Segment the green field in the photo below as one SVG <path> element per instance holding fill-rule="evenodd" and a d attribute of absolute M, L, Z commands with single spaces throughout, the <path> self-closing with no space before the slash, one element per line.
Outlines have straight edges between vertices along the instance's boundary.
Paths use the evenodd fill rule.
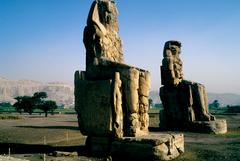
<path fill-rule="evenodd" d="M 55 110 L 54 113 L 55 114 L 76 114 L 76 112 L 74 108 L 67 108 L 61 109 L 63 108 L 59 108 Z M 17 113 L 17 112 L 14 107 L 10 106 L 12 107 L 4 107 L 0 106 L 0 113 Z M 160 109 L 161 108 L 150 108 L 149 111 L 149 113 L 159 113 Z M 33 113 L 38 114 L 40 114 L 44 112 L 38 109 L 35 109 L 33 112 Z"/>

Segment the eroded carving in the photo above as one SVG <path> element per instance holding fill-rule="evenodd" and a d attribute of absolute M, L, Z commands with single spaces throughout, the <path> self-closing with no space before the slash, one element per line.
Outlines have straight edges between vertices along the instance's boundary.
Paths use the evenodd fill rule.
<path fill-rule="evenodd" d="M 162 64 L 161 69 L 161 75 L 162 85 L 163 85 L 160 89 L 160 97 L 162 101 L 164 107 L 165 123 L 166 128 L 175 129 L 182 129 L 188 127 L 189 123 L 193 123 L 196 121 L 216 121 L 215 117 L 209 113 L 208 106 L 208 100 L 205 88 L 202 84 L 190 81 L 184 80 L 183 75 L 182 66 L 182 62 L 180 58 L 181 48 L 181 43 L 178 41 L 167 41 L 164 47 Z"/>
<path fill-rule="evenodd" d="M 86 68 L 85 81 L 113 80 L 113 89 L 114 93 L 113 102 L 113 115 L 114 113 L 113 122 L 113 134 L 119 137 L 123 135 L 126 136 L 133 136 L 146 135 L 148 131 L 149 118 L 148 117 L 148 98 L 150 86 L 150 74 L 148 71 L 131 66 L 124 63 L 122 43 L 119 34 L 118 22 L 117 20 L 118 12 L 113 0 L 98 0 L 94 1 L 90 10 L 86 26 L 84 32 L 84 39 L 83 39 L 86 50 Z M 97 91 L 93 91 L 93 95 Z M 120 123 L 122 119 L 124 121 Z M 124 118 L 120 117 L 124 116 Z"/>

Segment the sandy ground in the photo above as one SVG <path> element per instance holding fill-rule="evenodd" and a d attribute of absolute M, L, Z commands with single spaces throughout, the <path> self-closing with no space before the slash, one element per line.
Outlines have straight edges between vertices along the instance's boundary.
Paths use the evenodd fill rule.
<path fill-rule="evenodd" d="M 17 120 L 0 120 L 0 155 L 8 154 L 10 149 L 11 156 L 34 161 L 40 161 L 44 160 L 44 154 L 46 152 L 45 159 L 47 161 L 72 161 L 83 160 L 90 161 L 100 161 L 105 159 L 103 158 L 96 158 L 86 157 L 86 154 L 83 149 L 86 137 L 81 135 L 78 129 L 77 119 L 76 115 L 59 115 L 49 116 L 48 118 L 38 115 L 29 116 L 28 114 Z M 185 153 L 176 159 L 174 160 L 177 161 L 240 161 L 240 115 L 220 115 L 216 118 L 223 118 L 227 119 L 229 132 L 223 135 L 203 134 L 183 132 L 178 133 L 184 133 L 185 139 Z M 48 154 L 50 152 L 55 150 L 70 151 L 78 151 L 79 157 L 53 157 Z M 157 114 L 152 114 L 150 117 L 150 127 L 157 127 L 159 123 Z M 159 131 L 154 133 L 160 133 Z"/>

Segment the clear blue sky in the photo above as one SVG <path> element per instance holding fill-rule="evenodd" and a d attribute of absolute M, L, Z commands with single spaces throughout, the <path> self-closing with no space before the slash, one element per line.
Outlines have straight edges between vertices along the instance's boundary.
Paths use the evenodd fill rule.
<path fill-rule="evenodd" d="M 203 83 L 206 87 L 208 92 L 229 93 L 236 93 L 240 94 L 240 51 L 239 47 L 240 37 L 240 0 L 116 0 L 120 15 L 119 16 L 120 34 L 123 41 L 125 58 L 126 63 L 147 69 L 152 73 L 152 89 L 156 90 L 161 86 L 159 66 L 161 65 L 163 45 L 168 40 L 178 40 L 182 42 L 182 57 L 184 68 L 184 74 L 186 79 Z M 53 81 L 61 81 L 73 83 L 73 75 L 75 70 L 85 70 L 85 49 L 82 42 L 83 36 L 83 31 L 92 0 L 0 0 L 0 75 L 9 79 L 26 79 L 37 80 L 46 82 Z"/>

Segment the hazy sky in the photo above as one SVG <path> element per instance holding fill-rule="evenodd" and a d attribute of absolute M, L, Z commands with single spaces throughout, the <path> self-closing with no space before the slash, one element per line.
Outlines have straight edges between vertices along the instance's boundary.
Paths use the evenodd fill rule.
<path fill-rule="evenodd" d="M 184 74 L 186 79 L 202 83 L 206 86 L 208 92 L 229 93 L 236 93 L 240 94 L 240 73 L 239 69 L 240 63 L 240 22 L 240 0 L 116 0 L 120 15 L 119 16 L 120 33 L 123 43 L 125 59 L 125 63 L 150 70 L 152 77 L 152 89 L 156 90 L 161 86 L 159 66 L 161 65 L 163 48 L 165 41 L 172 40 L 178 40 L 182 42 L 182 56 Z M 53 81 L 61 81 L 73 83 L 73 75 L 75 70 L 85 70 L 85 49 L 82 41 L 83 37 L 83 31 L 92 0 L 0 0 L 0 75 L 9 79 L 26 79 L 37 80 L 46 82 Z"/>

